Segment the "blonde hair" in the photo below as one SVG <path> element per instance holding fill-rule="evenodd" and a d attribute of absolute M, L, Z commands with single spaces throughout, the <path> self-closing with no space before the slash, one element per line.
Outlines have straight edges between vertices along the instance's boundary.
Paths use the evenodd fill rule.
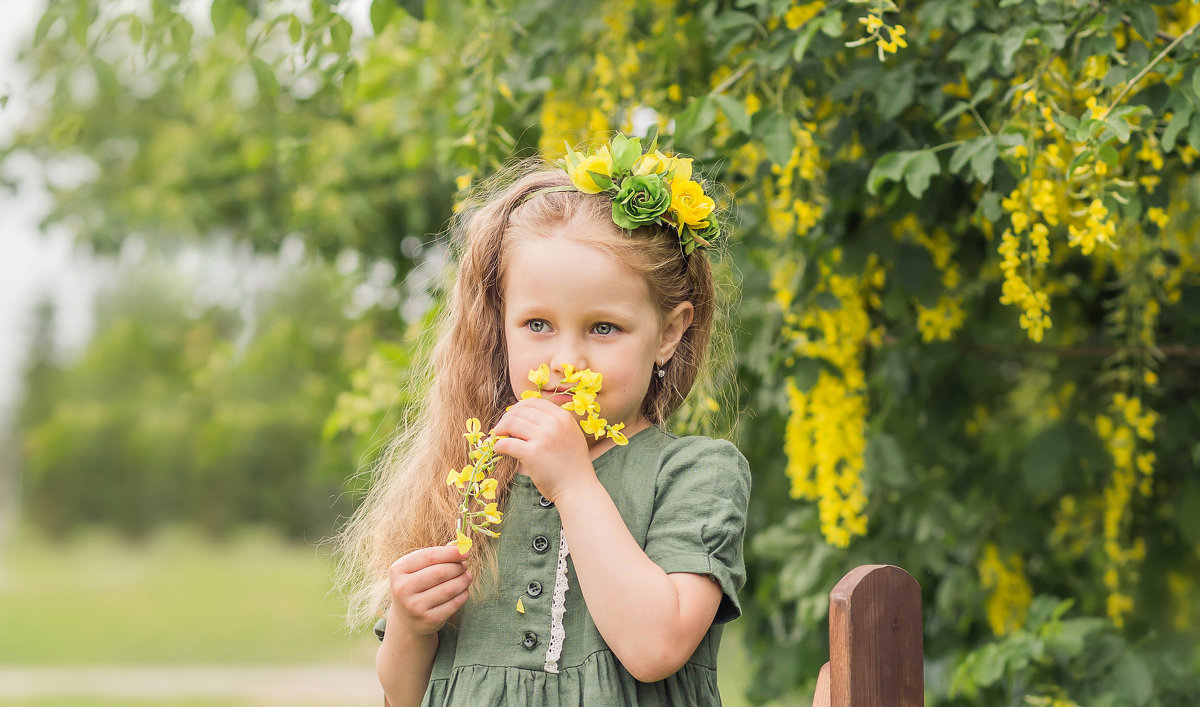
<path fill-rule="evenodd" d="M 436 396 L 424 394 L 413 424 L 400 427 L 372 472 L 371 486 L 361 505 L 333 540 L 340 561 L 334 583 L 347 596 L 347 624 L 352 630 L 384 613 L 391 601 L 389 567 L 396 559 L 416 549 L 451 542 L 462 494 L 445 483 L 447 471 L 465 464 L 467 447 L 462 435 L 466 418 L 478 417 L 487 431 L 516 399 L 510 386 L 502 318 L 502 285 L 512 247 L 519 242 L 564 232 L 612 255 L 644 277 L 662 314 L 684 301 L 691 301 L 695 314 L 662 378 L 652 376 L 642 411 L 651 423 L 662 426 L 688 395 L 705 365 L 717 304 L 712 268 L 702 252 L 683 255 L 676 233 L 664 227 L 643 227 L 631 232 L 616 228 L 611 219 L 611 200 L 602 194 L 544 190 L 572 185 L 563 170 L 549 170 L 544 162 L 529 160 L 496 178 L 459 214 L 452 227 L 452 246 L 458 261 L 457 274 L 433 351 L 421 379 L 436 385 Z M 466 562 L 474 577 L 490 576 L 495 586 L 495 546 L 489 542 L 477 542 Z M 517 467 L 512 459 L 503 458 L 495 473 L 500 489 L 498 501 L 502 507 Z M 607 228 L 568 229 L 571 223 L 607 224 Z"/>

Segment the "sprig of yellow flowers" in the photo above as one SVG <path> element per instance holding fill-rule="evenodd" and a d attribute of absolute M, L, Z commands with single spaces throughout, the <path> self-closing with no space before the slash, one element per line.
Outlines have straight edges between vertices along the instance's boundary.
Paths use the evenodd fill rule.
<path fill-rule="evenodd" d="M 563 364 L 563 378 L 559 385 L 570 384 L 565 389 L 560 391 L 556 388 L 554 394 L 566 393 L 572 395 L 572 400 L 559 406 L 586 418 L 579 422 L 585 434 L 593 435 L 596 440 L 607 437 L 620 447 L 629 441 L 621 431 L 624 427 L 624 423 L 610 425 L 606 419 L 600 417 L 600 409 L 594 400 L 602 385 L 602 374 L 588 369 L 575 369 L 571 364 Z M 541 390 L 549 383 L 549 367 L 544 363 L 539 368 L 529 372 L 529 381 L 538 386 L 539 390 L 527 390 L 522 393 L 522 399 L 541 398 Z"/>
<path fill-rule="evenodd" d="M 463 494 L 456 526 L 456 544 L 461 554 L 466 554 L 474 544 L 468 532 L 477 532 L 492 537 L 499 537 L 499 533 L 490 528 L 502 522 L 503 512 L 499 510 L 497 500 L 498 482 L 492 475 L 501 456 L 495 452 L 495 442 L 506 436 L 496 435 L 494 429 L 484 435 L 478 418 L 471 418 L 466 421 L 466 431 L 463 435 L 470 445 L 469 463 L 460 470 L 451 469 L 446 478 L 446 484 L 456 486 Z M 602 374 L 588 369 L 576 369 L 569 364 L 564 364 L 564 376 L 552 394 L 571 394 L 572 400 L 560 406 L 583 417 L 580 424 L 583 431 L 598 440 L 606 436 L 619 446 L 627 444 L 629 439 L 621 432 L 625 423 L 611 424 L 600 416 L 600 408 L 595 402 L 602 385 Z M 539 389 L 523 391 L 521 399 L 542 398 L 541 391 L 549 382 L 549 365 L 543 364 L 530 372 L 528 378 Z M 562 390 L 557 389 L 564 384 L 568 385 Z"/>
<path fill-rule="evenodd" d="M 869 4 L 868 14 L 859 18 L 858 22 L 865 26 L 867 35 L 855 41 L 847 42 L 845 46 L 850 47 L 858 46 L 876 41 L 878 57 L 880 61 L 884 61 L 886 54 L 895 54 L 898 49 L 908 47 L 905 38 L 906 30 L 901 24 L 890 25 L 882 18 L 886 12 L 898 12 L 899 8 L 893 0 L 849 0 L 856 4 Z M 885 31 L 888 38 L 883 37 Z"/>
<path fill-rule="evenodd" d="M 445 484 L 454 486 L 463 491 L 462 501 L 459 508 L 460 514 L 456 524 L 456 541 L 460 554 L 466 554 L 474 544 L 466 531 L 475 531 L 491 537 L 500 537 L 498 533 L 489 528 L 501 523 L 503 514 L 498 508 L 496 500 L 499 482 L 492 476 L 499 458 L 494 449 L 496 441 L 501 438 L 492 431 L 485 436 L 481 431 L 480 421 L 476 418 L 466 420 L 466 431 L 463 435 L 471 446 L 469 453 L 470 462 L 460 470 L 450 469 Z M 472 511 L 472 500 L 475 506 Z"/>

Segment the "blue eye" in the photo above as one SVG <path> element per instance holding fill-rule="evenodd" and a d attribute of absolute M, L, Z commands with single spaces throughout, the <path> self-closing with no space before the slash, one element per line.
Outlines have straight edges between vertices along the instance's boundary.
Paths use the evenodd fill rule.
<path fill-rule="evenodd" d="M 547 323 L 543 320 L 538 319 L 530 320 L 527 324 L 526 324 L 531 331 L 537 333 L 544 332 L 548 327 Z"/>
<path fill-rule="evenodd" d="M 596 333 L 605 336 L 609 335 L 617 331 L 617 327 L 610 323 L 602 322 L 595 325 L 593 329 Z"/>

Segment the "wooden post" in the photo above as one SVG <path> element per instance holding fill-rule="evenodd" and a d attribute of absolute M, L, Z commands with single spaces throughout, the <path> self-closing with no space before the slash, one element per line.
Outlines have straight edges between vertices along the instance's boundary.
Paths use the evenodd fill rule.
<path fill-rule="evenodd" d="M 830 595 L 830 661 L 820 671 L 813 707 L 923 707 L 923 645 L 920 588 L 915 579 L 901 568 L 888 565 L 865 565 L 852 570 L 835 586 Z"/>

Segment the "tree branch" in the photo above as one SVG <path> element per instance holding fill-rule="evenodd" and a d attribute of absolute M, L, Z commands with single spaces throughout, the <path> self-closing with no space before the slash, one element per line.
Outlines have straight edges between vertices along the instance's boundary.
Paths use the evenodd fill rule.
<path fill-rule="evenodd" d="M 1122 90 L 1105 111 L 1100 120 L 1106 119 L 1109 114 L 1144 76 L 1172 50 L 1176 46 L 1196 30 L 1200 25 L 1200 21 L 1197 21 L 1166 47 L 1133 78 Z"/>

